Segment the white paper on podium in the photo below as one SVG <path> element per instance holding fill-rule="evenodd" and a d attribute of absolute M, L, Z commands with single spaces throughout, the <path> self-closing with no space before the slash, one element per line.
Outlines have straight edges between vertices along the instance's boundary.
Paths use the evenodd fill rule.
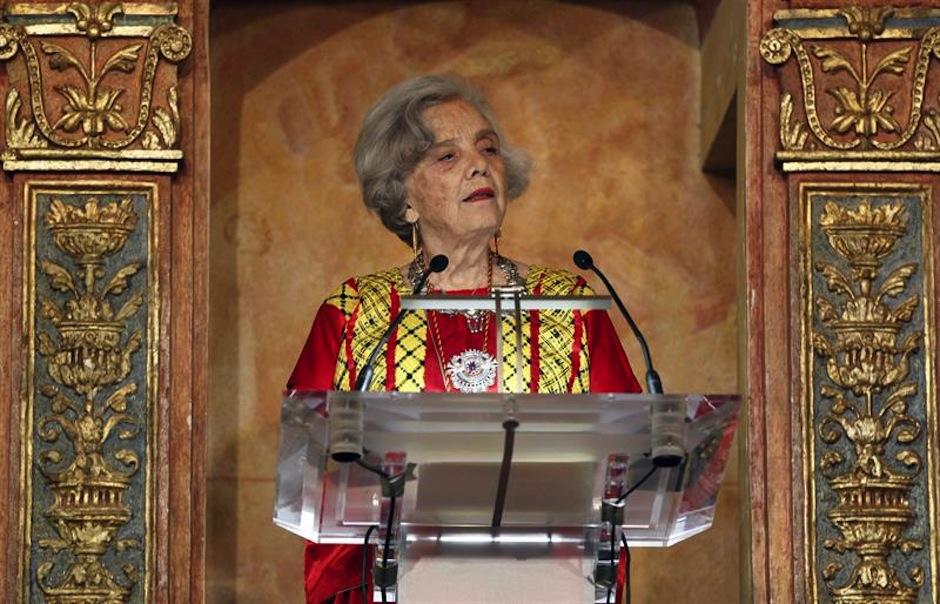
<path fill-rule="evenodd" d="M 572 558 L 515 560 L 510 563 L 497 559 L 477 557 L 419 559 L 412 564 L 399 583 L 398 601 L 409 604 L 439 604 L 443 602 L 454 604 L 528 603 L 537 604 L 567 604 L 593 601 L 594 588 L 582 574 L 581 560 Z"/>

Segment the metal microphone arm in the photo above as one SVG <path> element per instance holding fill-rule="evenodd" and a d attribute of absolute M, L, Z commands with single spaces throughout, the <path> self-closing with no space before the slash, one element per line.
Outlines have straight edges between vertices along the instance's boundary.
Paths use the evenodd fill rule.
<path fill-rule="evenodd" d="M 583 250 L 578 250 L 573 257 L 575 264 L 583 270 L 591 270 L 600 278 L 611 295 L 615 303 L 623 315 L 640 345 L 647 371 L 646 375 L 647 391 L 651 394 L 663 394 L 663 388 L 661 380 L 653 365 L 648 345 L 645 338 L 612 285 L 600 269 L 596 267 L 590 254 Z"/>
<path fill-rule="evenodd" d="M 383 334 L 382 337 L 373 349 L 362 371 L 357 378 L 354 389 L 356 391 L 362 392 L 367 390 L 371 384 L 376 362 L 379 354 L 386 346 L 391 335 L 400 323 L 404 316 L 405 312 L 399 311 Z M 439 273 L 446 269 L 449 262 L 447 257 L 439 254 L 434 256 L 431 260 L 428 268 L 422 274 L 412 293 L 414 295 L 420 294 L 432 273 Z"/>

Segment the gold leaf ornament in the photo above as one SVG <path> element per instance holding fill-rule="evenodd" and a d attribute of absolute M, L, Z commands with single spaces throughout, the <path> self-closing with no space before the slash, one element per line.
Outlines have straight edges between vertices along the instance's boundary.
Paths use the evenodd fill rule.
<path fill-rule="evenodd" d="M 52 449 L 44 452 L 41 457 L 41 462 L 45 464 L 57 464 L 61 462 L 63 458 L 62 452 Z"/>
<path fill-rule="evenodd" d="M 885 20 L 895 13 L 894 8 L 882 6 L 883 7 L 846 7 L 837 12 L 846 19 L 848 29 L 851 34 L 855 35 L 863 42 L 871 40 L 876 35 L 881 34 L 884 30 Z"/>
<path fill-rule="evenodd" d="M 176 85 L 170 87 L 167 94 L 167 102 L 169 111 L 160 107 L 155 107 L 152 122 L 157 132 L 147 130 L 143 139 L 143 148 L 148 149 L 171 149 L 176 142 L 180 125 L 180 117 L 178 105 L 178 91 Z"/>
<path fill-rule="evenodd" d="M 120 461 L 131 470 L 132 473 L 136 471 L 139 467 L 139 456 L 134 452 L 128 449 L 122 449 L 115 453 L 115 458 Z"/>
<path fill-rule="evenodd" d="M 831 562 L 824 567 L 822 571 L 822 575 L 825 580 L 830 580 L 834 578 L 839 571 L 843 568 L 841 564 L 836 562 Z"/>
<path fill-rule="evenodd" d="M 813 55 L 820 60 L 820 67 L 824 73 L 836 73 L 842 70 L 847 71 L 857 81 L 860 79 L 851 62 L 835 49 L 825 47 L 815 46 L 812 49 Z"/>
<path fill-rule="evenodd" d="M 880 287 L 876 296 L 876 302 L 880 302 L 885 297 L 896 297 L 903 292 L 907 285 L 907 281 L 916 271 L 917 267 L 917 263 L 911 263 L 900 266 L 890 273 Z"/>
<path fill-rule="evenodd" d="M 909 450 L 904 450 L 896 454 L 896 460 L 901 463 L 906 467 L 916 473 L 921 467 L 921 459 L 917 454 Z M 908 551 L 903 553 L 909 553 Z"/>
<path fill-rule="evenodd" d="M 909 428 L 904 428 L 898 431 L 896 438 L 899 443 L 908 444 L 915 441 L 920 432 L 919 425 L 911 423 Z M 898 460 L 907 465 L 919 465 L 919 458 L 912 452 L 908 451 L 904 451 L 898 454 Z"/>
<path fill-rule="evenodd" d="M 38 335 L 40 353 L 44 356 L 49 356 L 58 352 L 58 348 L 57 348 L 48 334 L 43 332 Z"/>
<path fill-rule="evenodd" d="M 102 69 L 102 75 L 107 72 L 113 70 L 118 70 L 127 73 L 132 73 L 135 71 L 137 62 L 139 59 L 139 52 L 142 47 L 142 44 L 135 44 L 121 49 L 114 53 L 106 62 Z"/>
<path fill-rule="evenodd" d="M 118 14 L 123 12 L 123 8 L 120 2 L 102 2 L 93 7 L 84 2 L 71 2 L 65 10 L 73 15 L 76 20 L 76 28 L 90 39 L 94 40 L 103 34 L 113 29 L 113 18 Z"/>
<path fill-rule="evenodd" d="M 809 132 L 805 130 L 802 123 L 793 119 L 793 113 L 794 105 L 792 97 L 787 91 L 781 96 L 780 119 L 780 138 L 783 148 L 789 150 L 798 150 L 803 149 L 809 136 Z"/>
<path fill-rule="evenodd" d="M 82 75 L 83 79 L 88 80 L 88 75 L 84 66 L 72 52 L 61 46 L 53 43 L 42 41 L 40 45 L 41 50 L 47 55 L 49 55 L 49 66 L 56 71 L 63 71 L 69 68 L 75 69 Z"/>
<path fill-rule="evenodd" d="M 50 403 L 50 407 L 53 413 L 60 414 L 64 412 L 68 409 L 72 409 L 75 410 L 71 400 L 65 395 L 58 391 L 51 399 Z"/>
<path fill-rule="evenodd" d="M 133 294 L 121 307 L 115 315 L 113 319 L 115 321 L 122 322 L 134 315 L 143 303 L 144 301 L 144 297 L 142 292 L 138 291 Z"/>
<path fill-rule="evenodd" d="M 121 553 L 130 549 L 140 549 L 141 545 L 140 541 L 136 539 L 119 539 L 116 543 L 116 550 Z M 127 570 L 125 567 L 125 572 Z"/>
<path fill-rule="evenodd" d="M 20 115 L 22 107 L 22 101 L 17 89 L 11 88 L 7 94 L 5 113 L 7 120 L 5 131 L 7 146 L 11 148 L 23 149 L 28 148 L 48 148 L 48 141 L 39 134 L 33 121 Z"/>
<path fill-rule="evenodd" d="M 812 338 L 813 348 L 818 355 L 822 357 L 831 357 L 833 354 L 833 350 L 829 341 L 824 337 L 818 333 L 814 333 Z"/>
<path fill-rule="evenodd" d="M 22 34 L 10 24 L 6 23 L 0 22 L 0 60 L 7 60 L 13 57 L 18 50 L 19 46 L 18 41 Z"/>
<path fill-rule="evenodd" d="M 71 274 L 65 269 L 59 265 L 51 261 L 43 259 L 40 263 L 40 268 L 50 279 L 50 287 L 55 290 L 63 292 L 77 293 Z"/>
<path fill-rule="evenodd" d="M 912 295 L 888 313 L 888 320 L 896 323 L 899 322 L 909 322 L 913 319 L 913 315 L 918 304 L 918 299 L 916 295 Z"/>
<path fill-rule="evenodd" d="M 123 413 L 127 411 L 127 399 L 136 392 L 137 386 L 135 382 L 131 382 L 119 388 L 112 393 L 105 402 L 105 408 L 109 407 L 119 413 Z"/>
<path fill-rule="evenodd" d="M 884 71 L 897 75 L 903 74 L 906 70 L 907 64 L 910 60 L 911 47 L 907 47 L 892 52 L 885 56 L 877 65 L 869 79 L 873 80 L 875 76 Z"/>
<path fill-rule="evenodd" d="M 829 472 L 840 464 L 844 462 L 844 457 L 837 451 L 829 451 L 822 455 L 820 462 L 820 469 L 824 472 Z"/>
<path fill-rule="evenodd" d="M 186 58 L 190 53 L 192 46 L 192 37 L 188 31 L 177 25 L 172 24 L 162 26 L 155 30 L 152 36 L 152 40 L 157 44 L 162 55 L 169 60 L 174 62 L 178 62 Z"/>
<path fill-rule="evenodd" d="M 760 42 L 759 49 L 762 56 L 768 63 L 776 65 L 783 64 L 788 60 L 792 53 L 791 40 L 794 36 L 791 32 L 778 28 L 774 28 L 765 33 Z"/>
<path fill-rule="evenodd" d="M 827 549 L 835 551 L 839 553 L 845 553 L 847 550 L 847 545 L 845 541 L 838 539 L 834 539 L 830 538 L 824 540 L 823 546 Z"/>
<path fill-rule="evenodd" d="M 830 416 L 823 419 L 820 423 L 818 429 L 821 439 L 828 444 L 833 444 L 839 441 L 845 428 L 843 421 L 838 417 L 834 417 Z"/>
<path fill-rule="evenodd" d="M 826 323 L 830 322 L 838 318 L 835 308 L 826 298 L 820 296 L 816 298 L 817 316 L 821 322 Z"/>
<path fill-rule="evenodd" d="M 842 273 L 838 268 L 831 264 L 823 262 L 816 262 L 816 269 L 821 272 L 825 278 L 829 291 L 846 295 L 854 299 L 855 295 L 850 281 Z"/>
<path fill-rule="evenodd" d="M 840 135 L 846 133 L 854 128 L 855 133 L 862 136 L 872 136 L 878 133 L 879 128 L 889 132 L 897 132 L 901 126 L 893 116 L 893 107 L 887 104 L 894 92 L 885 93 L 881 90 L 871 91 L 865 98 L 860 98 L 857 92 L 842 87 L 826 90 L 837 99 L 839 105 L 836 109 L 836 116 L 831 125 Z"/>
<path fill-rule="evenodd" d="M 107 295 L 112 294 L 117 295 L 126 290 L 129 284 L 129 278 L 135 274 L 140 270 L 142 263 L 136 262 L 123 267 L 117 271 L 102 291 L 102 295 Z"/>

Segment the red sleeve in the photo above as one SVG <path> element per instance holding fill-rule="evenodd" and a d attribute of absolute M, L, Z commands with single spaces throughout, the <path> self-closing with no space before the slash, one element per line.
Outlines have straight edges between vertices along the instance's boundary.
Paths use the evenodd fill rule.
<path fill-rule="evenodd" d="M 304 557 L 305 599 L 308 604 L 321 604 L 328 601 L 338 604 L 359 604 L 361 600 L 360 590 L 362 554 L 362 547 L 354 545 L 330 545 L 307 542 Z M 323 304 L 318 311 L 306 341 L 287 384 L 288 389 L 317 390 L 332 390 L 337 358 L 343 341 L 344 317 L 339 308 L 329 304 Z M 370 576 L 367 594 L 371 592 L 371 572 Z"/>
<path fill-rule="evenodd" d="M 600 310 L 593 310 L 584 314 L 587 334 L 590 364 L 590 392 L 616 392 L 639 393 L 642 389 L 635 376 L 608 314 Z"/>
<path fill-rule="evenodd" d="M 641 393 L 642 389 L 635 376 L 608 314 L 604 311 L 596 310 L 585 313 L 585 321 L 587 328 L 590 364 L 590 388 L 592 392 L 618 392 Z M 614 601 L 618 604 L 623 602 L 626 584 L 626 567 L 628 563 L 626 550 L 621 548 L 617 569 L 616 596 Z"/>
<path fill-rule="evenodd" d="M 287 389 L 316 390 L 332 390 L 336 363 L 343 337 L 344 317 L 339 308 L 329 304 L 323 304 L 318 311 L 306 341 L 287 384 Z"/>

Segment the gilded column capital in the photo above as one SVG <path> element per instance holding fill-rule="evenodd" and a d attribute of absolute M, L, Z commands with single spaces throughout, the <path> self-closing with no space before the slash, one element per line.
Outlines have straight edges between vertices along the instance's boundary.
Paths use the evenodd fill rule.
<path fill-rule="evenodd" d="M 934 65 L 940 57 L 940 9 L 897 9 L 890 7 L 851 7 L 836 9 L 794 9 L 775 12 L 775 27 L 764 34 L 759 45 L 764 62 L 777 67 L 782 88 L 779 103 L 779 147 L 776 156 L 784 171 L 913 171 L 940 172 L 940 98 L 935 91 L 940 84 L 940 66 Z"/>
<path fill-rule="evenodd" d="M 156 172 L 171 173 L 177 171 L 183 154 L 178 145 L 181 122 L 175 64 L 185 60 L 193 47 L 190 33 L 175 23 L 176 4 L 71 3 L 63 4 L 17 3 L 8 8 L 0 25 L 0 60 L 7 62 L 8 86 L 5 92 L 5 144 L 0 154 L 5 172 L 23 170 Z"/>

